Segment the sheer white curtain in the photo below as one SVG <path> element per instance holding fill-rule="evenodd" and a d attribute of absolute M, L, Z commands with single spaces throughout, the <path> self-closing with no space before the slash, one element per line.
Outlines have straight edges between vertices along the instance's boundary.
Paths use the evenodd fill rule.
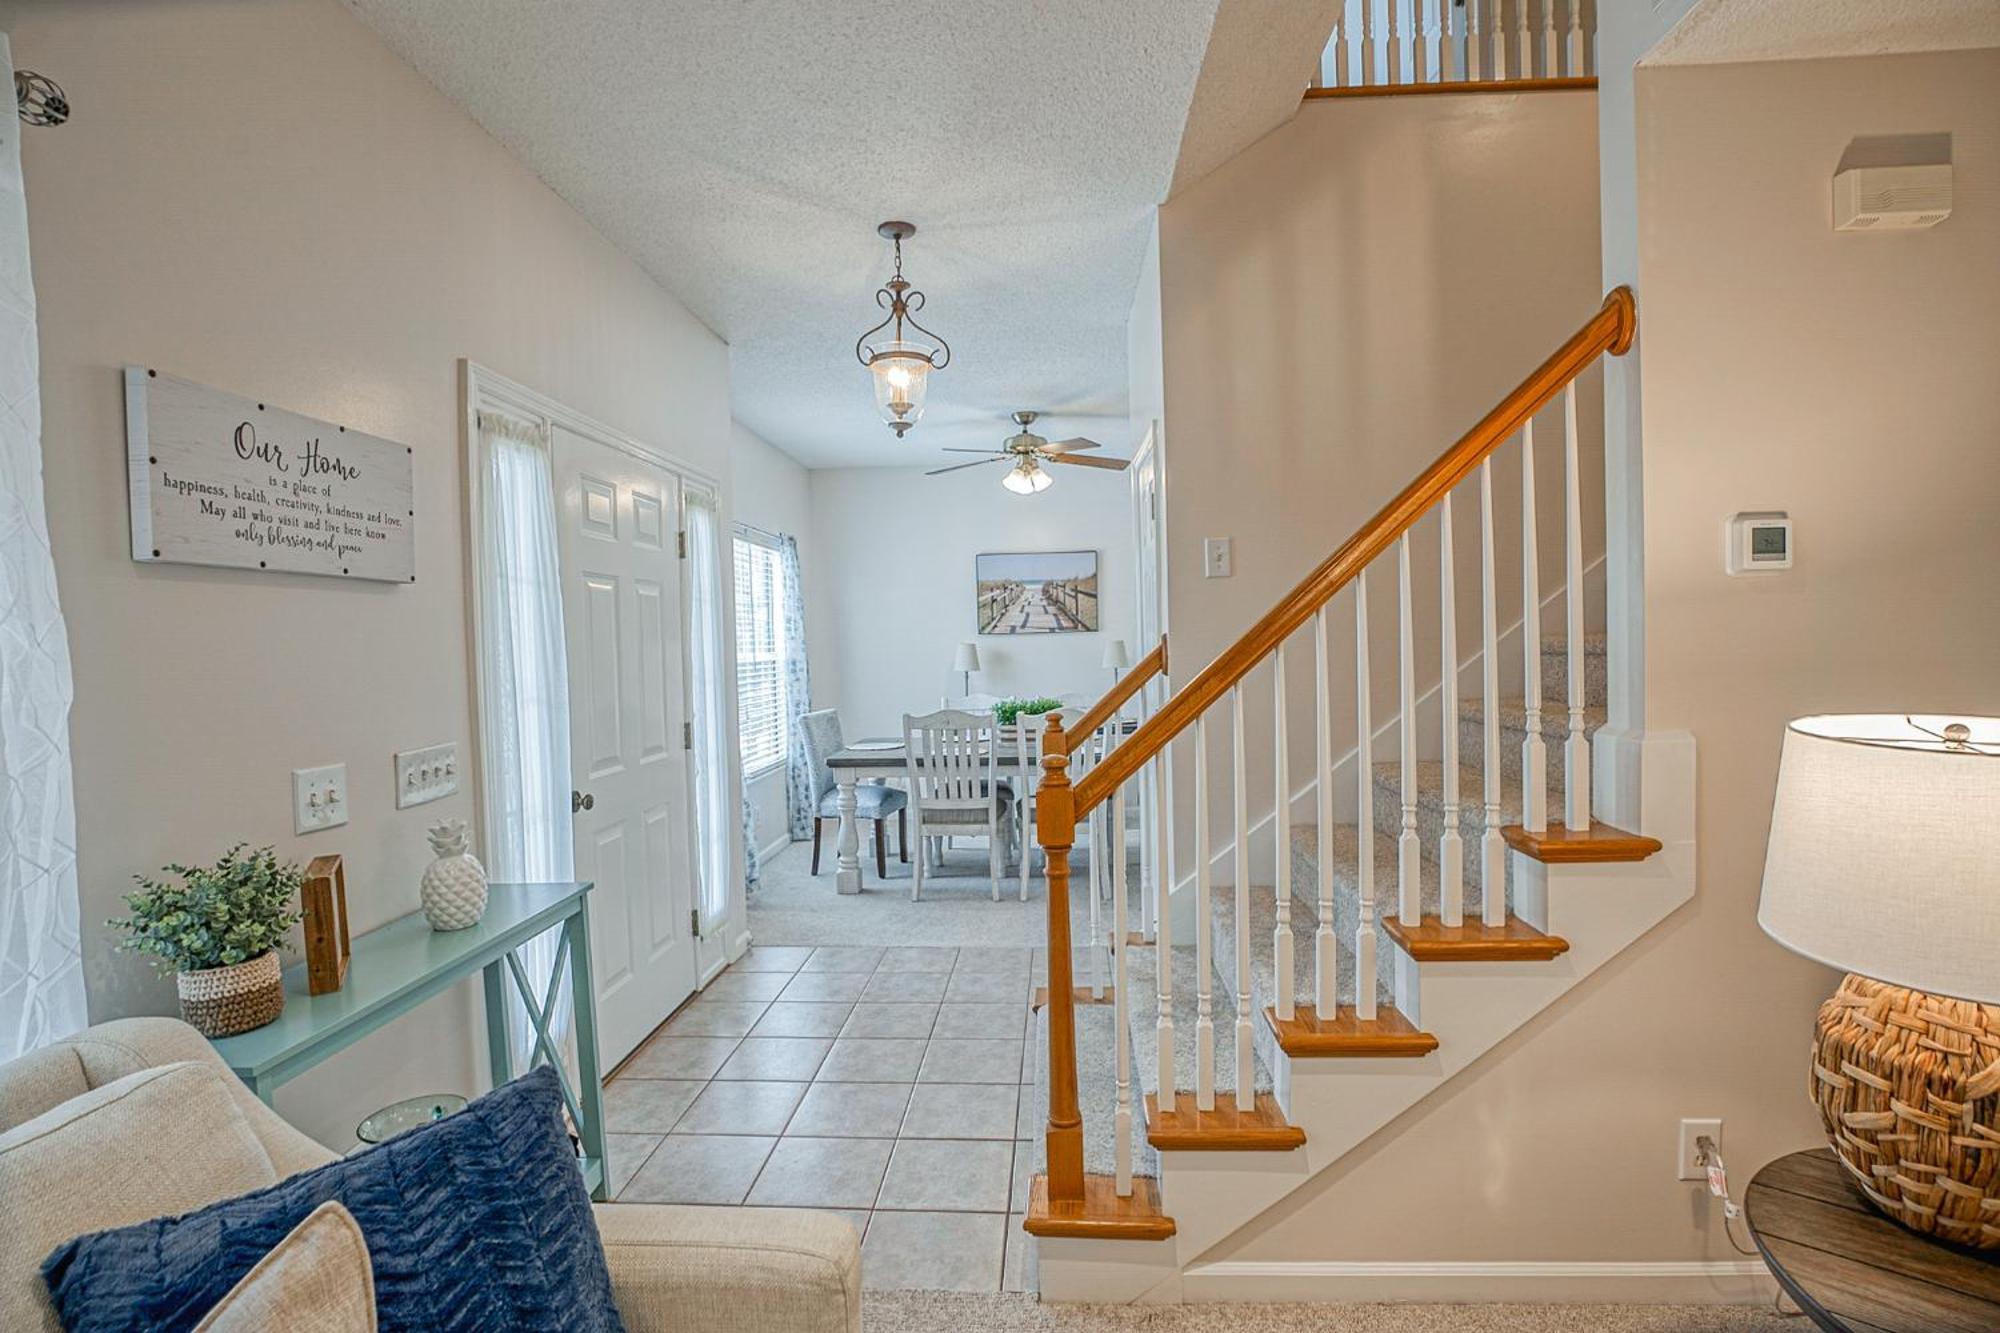
<path fill-rule="evenodd" d="M 700 921 L 703 935 L 727 916 L 731 859 L 731 828 L 736 821 L 734 793 L 730 783 L 725 718 L 724 634 L 721 597 L 720 526 L 714 497 L 698 490 L 684 491 L 688 540 L 690 636 L 690 715 L 693 725 L 695 768 L 693 789 L 700 867 Z"/>
<path fill-rule="evenodd" d="M 486 865 L 494 881 L 568 881 L 574 875 L 568 692 L 549 427 L 484 410 L 479 414 L 482 502 L 479 578 L 483 793 Z M 534 1032 L 517 991 L 509 987 L 509 1028 L 515 1070 L 526 1070 L 534 1051 Z M 552 929 L 521 950 L 524 968 L 537 991 L 547 986 L 559 935 Z M 572 1005 L 564 985 L 550 1020 L 550 1035 L 566 1049 L 572 1030 Z"/>
<path fill-rule="evenodd" d="M 72 696 L 70 663 L 46 521 L 42 480 L 36 308 L 31 275 L 17 120 L 0 127 L 0 617 L 0 1062 L 84 1027 L 87 1020 L 79 941 L 79 912 L 68 718 Z M 11 50 L 0 33 L 0 84 L 12 87 Z"/>

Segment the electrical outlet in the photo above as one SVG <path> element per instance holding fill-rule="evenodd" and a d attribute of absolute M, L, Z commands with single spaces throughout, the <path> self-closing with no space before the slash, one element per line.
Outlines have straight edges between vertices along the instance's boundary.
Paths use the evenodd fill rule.
<path fill-rule="evenodd" d="M 445 743 L 421 749 L 399 752 L 394 756 L 396 803 L 398 809 L 409 808 L 455 794 L 459 789 L 459 762 L 455 743 Z"/>
<path fill-rule="evenodd" d="M 347 824 L 349 793 L 344 763 L 320 767 L 292 770 L 295 833 L 300 835 Z"/>
<path fill-rule="evenodd" d="M 1697 1142 L 1700 1138 L 1709 1138 L 1718 1152 L 1722 1149 L 1723 1121 L 1719 1119 L 1684 1119 L 1680 1120 L 1677 1165 L 1677 1178 L 1684 1181 L 1702 1181 L 1706 1179 L 1706 1171 Z"/>
<path fill-rule="evenodd" d="M 1232 538 L 1205 538 L 1203 543 L 1204 575 L 1209 578 L 1226 578 L 1231 576 L 1233 571 L 1232 556 Z"/>

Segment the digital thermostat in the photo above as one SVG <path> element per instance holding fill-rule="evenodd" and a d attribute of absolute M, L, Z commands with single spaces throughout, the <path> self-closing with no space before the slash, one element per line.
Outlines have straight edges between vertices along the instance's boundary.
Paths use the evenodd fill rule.
<path fill-rule="evenodd" d="M 1775 512 L 1738 513 L 1728 521 L 1726 536 L 1726 569 L 1731 576 L 1788 570 L 1793 564 L 1792 522 L 1786 514 Z"/>

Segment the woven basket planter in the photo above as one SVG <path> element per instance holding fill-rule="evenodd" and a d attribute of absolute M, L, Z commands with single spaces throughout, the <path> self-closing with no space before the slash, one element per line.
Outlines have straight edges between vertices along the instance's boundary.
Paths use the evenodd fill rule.
<path fill-rule="evenodd" d="M 206 1037 L 220 1038 L 255 1029 L 276 1020 L 282 1012 L 285 996 L 279 956 L 274 950 L 242 963 L 175 974 L 182 1017 Z"/>
<path fill-rule="evenodd" d="M 1984 1250 L 2000 1249 L 2000 1007 L 1931 995 L 1850 975 L 1818 1012 L 1810 1088 L 1836 1153 L 1874 1206 L 1913 1231 Z"/>

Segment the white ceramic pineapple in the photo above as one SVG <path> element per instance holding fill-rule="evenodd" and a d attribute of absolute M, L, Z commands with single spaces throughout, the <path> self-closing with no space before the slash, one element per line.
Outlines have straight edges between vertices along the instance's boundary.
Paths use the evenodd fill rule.
<path fill-rule="evenodd" d="M 450 931 L 471 927 L 479 922 L 488 904 L 487 875 L 478 860 L 467 852 L 468 832 L 464 820 L 451 820 L 432 827 L 427 836 L 437 858 L 424 871 L 421 881 L 421 904 L 427 919 L 435 930 Z"/>

